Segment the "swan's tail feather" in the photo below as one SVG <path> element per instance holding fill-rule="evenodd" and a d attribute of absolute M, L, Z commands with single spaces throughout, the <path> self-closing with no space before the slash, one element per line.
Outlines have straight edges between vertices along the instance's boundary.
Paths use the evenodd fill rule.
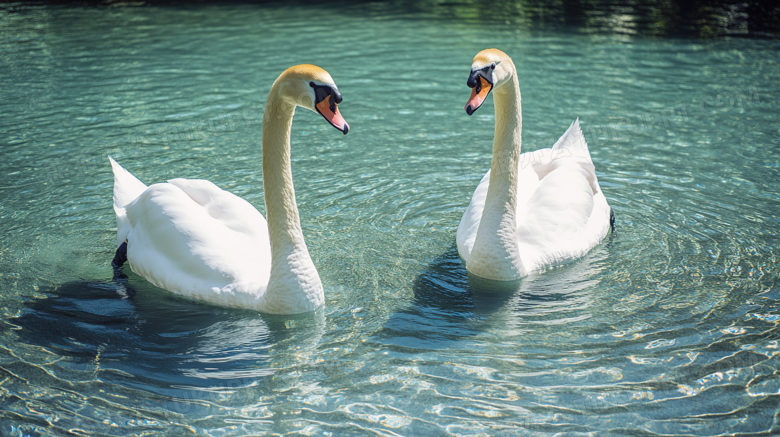
<path fill-rule="evenodd" d="M 124 243 L 131 228 L 129 221 L 126 215 L 126 206 L 138 197 L 146 190 L 147 186 L 109 157 L 112 166 L 114 177 L 114 189 L 113 204 L 117 219 L 117 247 Z"/>
<path fill-rule="evenodd" d="M 125 208 L 127 204 L 136 199 L 148 187 L 118 164 L 113 158 L 109 157 L 112 166 L 114 177 L 114 208 Z"/>
<path fill-rule="evenodd" d="M 600 191 L 600 189 L 595 170 L 584 135 L 579 124 L 579 118 L 577 118 L 553 146 L 553 164 L 554 168 L 571 163 L 575 163 L 581 167 L 587 174 L 588 180 L 594 195 Z"/>
<path fill-rule="evenodd" d="M 570 126 L 567 130 L 552 147 L 554 154 L 559 154 L 588 160 L 586 162 L 592 162 L 587 144 L 579 124 L 579 118 L 577 118 Z"/>

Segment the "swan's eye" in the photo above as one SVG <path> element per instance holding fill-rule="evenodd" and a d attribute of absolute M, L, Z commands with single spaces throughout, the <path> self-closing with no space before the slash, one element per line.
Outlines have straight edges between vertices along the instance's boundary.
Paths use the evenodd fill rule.
<path fill-rule="evenodd" d="M 316 86 L 314 82 L 312 81 L 309 82 L 310 87 L 314 88 Z"/>
<path fill-rule="evenodd" d="M 496 64 L 494 63 L 492 63 L 490 67 L 491 70 L 494 70 L 496 68 Z"/>
<path fill-rule="evenodd" d="M 483 85 L 480 80 L 480 78 L 485 81 L 485 84 L 493 85 L 493 76 L 491 72 L 491 65 L 489 65 L 479 69 L 473 69 L 467 81 L 467 86 L 470 88 L 474 88 L 478 94 L 482 89 Z"/>

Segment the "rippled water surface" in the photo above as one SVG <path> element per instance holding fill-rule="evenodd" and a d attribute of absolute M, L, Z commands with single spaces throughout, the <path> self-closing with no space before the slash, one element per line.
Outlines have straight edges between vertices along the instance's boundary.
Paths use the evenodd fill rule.
<path fill-rule="evenodd" d="M 0 435 L 245 435 L 297 433 L 307 435 L 514 435 L 605 432 L 623 435 L 700 435 L 780 433 L 779 199 L 780 181 L 779 41 L 768 39 L 671 40 L 526 28 L 367 7 L 202 6 L 185 8 L 24 8 L 0 13 L 0 375 Z M 328 69 L 345 97 L 340 110 L 353 129 L 344 137 L 314 113 L 298 110 L 293 127 L 293 170 L 305 237 L 326 289 L 326 306 L 312 315 L 278 318 L 181 299 L 130 273 L 127 281 L 111 280 L 115 230 L 109 154 L 147 184 L 175 177 L 206 178 L 264 210 L 259 126 L 270 83 L 287 67 L 304 61 Z M 488 295 L 471 286 L 455 248 L 455 230 L 477 182 L 489 167 L 494 118 L 492 99 L 471 118 L 462 109 L 471 91 L 465 85 L 473 55 L 488 46 L 502 48 L 519 67 L 524 113 L 524 152 L 547 147 L 579 116 L 605 193 L 617 217 L 617 231 L 581 260 L 525 278 L 516 290 Z"/>

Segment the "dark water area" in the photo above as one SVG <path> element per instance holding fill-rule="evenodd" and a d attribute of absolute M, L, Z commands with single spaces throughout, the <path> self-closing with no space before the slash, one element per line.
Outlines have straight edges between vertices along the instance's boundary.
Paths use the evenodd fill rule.
<path fill-rule="evenodd" d="M 780 38 L 780 2 L 773 0 L 740 1 L 736 0 L 682 0 L 664 1 L 565 0 L 551 1 L 517 0 L 404 0 L 370 1 L 352 0 L 329 1 L 319 0 L 275 1 L 143 0 L 137 1 L 115 0 L 54 0 L 35 2 L 23 2 L 16 5 L 54 5 L 96 7 L 143 7 L 147 6 L 196 7 L 215 5 L 249 5 L 253 4 L 292 7 L 323 6 L 341 8 L 344 14 L 375 16 L 401 15 L 485 24 L 497 23 L 514 25 L 519 30 L 538 32 L 549 31 L 563 31 L 587 34 L 613 34 L 648 37 L 712 38 L 725 37 Z M 0 7 L 12 12 L 16 6 L 6 5 Z"/>

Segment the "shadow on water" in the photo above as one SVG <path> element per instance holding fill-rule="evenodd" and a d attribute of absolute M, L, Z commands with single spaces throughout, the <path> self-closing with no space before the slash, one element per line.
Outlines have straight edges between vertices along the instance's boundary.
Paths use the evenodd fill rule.
<path fill-rule="evenodd" d="M 445 349 L 466 338 L 476 336 L 485 330 L 482 322 L 493 323 L 500 318 L 509 326 L 522 325 L 524 319 L 555 316 L 557 312 L 561 318 L 568 317 L 568 311 L 583 309 L 583 304 L 590 300 L 589 290 L 601 281 L 594 276 L 603 269 L 604 261 L 608 255 L 609 243 L 593 249 L 584 257 L 571 263 L 542 272 L 532 274 L 518 281 L 508 282 L 488 281 L 468 274 L 455 246 L 434 261 L 427 271 L 418 276 L 413 284 L 414 300 L 409 306 L 392 315 L 380 333 L 385 342 L 391 342 L 399 346 L 426 349 Z"/>
<path fill-rule="evenodd" d="M 191 393 L 215 388 L 268 387 L 268 380 L 274 372 L 271 363 L 290 350 L 297 354 L 316 348 L 324 332 L 325 320 L 322 311 L 302 316 L 288 317 L 262 315 L 254 311 L 216 307 L 181 298 L 155 288 L 135 276 L 129 283 L 125 280 L 105 281 L 77 281 L 42 290 L 49 297 L 25 302 L 25 310 L 11 322 L 21 328 L 16 331 L 21 342 L 42 347 L 68 358 L 69 365 L 76 368 L 99 369 L 99 380 L 155 393 L 165 398 L 195 398 Z"/>

